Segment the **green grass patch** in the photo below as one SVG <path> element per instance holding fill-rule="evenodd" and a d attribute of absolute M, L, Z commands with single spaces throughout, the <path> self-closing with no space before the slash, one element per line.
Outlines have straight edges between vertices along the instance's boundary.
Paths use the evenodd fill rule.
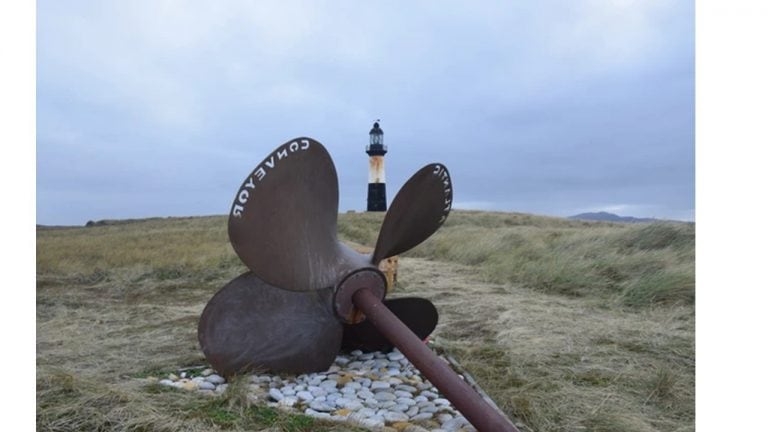
<path fill-rule="evenodd" d="M 622 296 L 622 300 L 625 305 L 638 307 L 659 304 L 667 305 L 676 304 L 693 304 L 695 300 L 695 279 L 692 267 L 683 270 L 671 269 L 653 272 L 633 280 L 627 284 Z"/>
<path fill-rule="evenodd" d="M 452 214 L 445 226 L 429 239 L 406 255 L 451 262 L 472 266 L 490 282 L 522 285 L 542 292 L 567 296 L 589 296 L 625 306 L 638 307 L 682 303 L 693 304 L 695 285 L 693 280 L 694 228 L 692 224 L 650 224 L 628 225 L 602 224 L 573 225 L 572 221 L 557 222 L 548 218 L 524 217 L 517 215 L 498 215 L 490 213 L 471 218 L 462 212 L 456 219 Z"/>

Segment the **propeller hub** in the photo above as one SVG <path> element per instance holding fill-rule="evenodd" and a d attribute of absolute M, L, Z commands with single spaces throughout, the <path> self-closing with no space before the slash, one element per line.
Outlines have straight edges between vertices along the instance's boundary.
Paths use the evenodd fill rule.
<path fill-rule="evenodd" d="M 338 318 L 343 322 L 347 324 L 355 324 L 364 320 L 365 316 L 360 309 L 354 305 L 352 299 L 355 292 L 362 288 L 368 288 L 382 301 L 386 293 L 386 277 L 378 268 L 366 267 L 355 271 L 347 275 L 337 286 L 334 296 L 334 310 Z"/>

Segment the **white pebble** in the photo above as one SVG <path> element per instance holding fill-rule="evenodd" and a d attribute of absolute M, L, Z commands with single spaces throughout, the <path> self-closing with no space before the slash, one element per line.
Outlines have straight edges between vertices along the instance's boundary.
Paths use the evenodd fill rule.
<path fill-rule="evenodd" d="M 411 417 L 411 420 L 415 421 L 431 419 L 433 416 L 433 414 L 431 413 L 420 413 Z"/>
<path fill-rule="evenodd" d="M 357 409 L 357 413 L 363 416 L 368 417 L 374 416 L 376 413 L 377 412 L 373 409 L 369 408 L 362 408 L 358 410 Z"/>
<path fill-rule="evenodd" d="M 420 406 L 419 408 L 421 413 L 422 412 L 434 413 L 438 411 L 438 408 L 433 405 L 429 405 L 425 406 Z"/>
<path fill-rule="evenodd" d="M 198 381 L 198 388 L 201 390 L 214 390 L 216 387 L 213 383 L 205 381 Z"/>
<path fill-rule="evenodd" d="M 379 401 L 392 401 L 398 398 L 392 393 L 384 391 L 381 392 L 379 392 L 374 395 L 374 398 Z"/>
<path fill-rule="evenodd" d="M 405 392 L 413 393 L 417 392 L 417 388 L 409 385 L 401 384 L 395 387 L 396 390 L 407 391 Z"/>
<path fill-rule="evenodd" d="M 453 417 L 451 414 L 445 413 L 440 413 L 442 414 L 438 414 L 437 417 L 438 421 L 442 424 L 454 418 Z"/>
<path fill-rule="evenodd" d="M 305 391 L 300 391 L 295 395 L 299 398 L 304 401 L 310 401 L 314 399 L 314 397 L 311 392 Z"/>
<path fill-rule="evenodd" d="M 221 384 L 225 382 L 224 378 L 216 374 L 211 374 L 204 379 L 207 379 L 205 380 L 214 384 Z"/>
<path fill-rule="evenodd" d="M 281 391 L 277 389 L 273 388 L 269 390 L 269 393 L 270 397 L 277 401 L 281 400 L 285 397 Z"/>
<path fill-rule="evenodd" d="M 316 411 L 329 412 L 334 410 L 334 408 L 330 405 L 324 402 L 315 400 L 311 402 L 310 401 L 309 407 L 312 409 Z"/>
<path fill-rule="evenodd" d="M 405 357 L 402 353 L 395 351 L 393 351 L 387 355 L 387 358 L 391 361 L 398 361 L 405 358 Z"/>
<path fill-rule="evenodd" d="M 384 419 L 380 420 L 373 418 L 369 418 L 360 422 L 361 425 L 370 428 L 374 428 L 383 427 L 385 424 Z"/>
<path fill-rule="evenodd" d="M 355 381 L 360 383 L 362 386 L 363 387 L 368 388 L 371 386 L 372 382 L 373 381 L 369 378 L 355 378 Z"/>
<path fill-rule="evenodd" d="M 311 394 L 316 398 L 318 397 L 327 395 L 327 392 L 324 390 L 320 388 L 310 389 Z"/>
<path fill-rule="evenodd" d="M 286 396 L 281 400 L 279 401 L 279 405 L 289 407 L 293 407 L 298 402 L 298 398 L 294 396 Z"/>
<path fill-rule="evenodd" d="M 383 401 L 385 402 L 380 402 L 380 408 L 384 409 L 388 409 L 396 406 L 398 402 L 394 401 Z"/>
<path fill-rule="evenodd" d="M 409 419 L 407 415 L 403 413 L 399 412 L 396 412 L 390 411 L 384 414 L 384 419 L 389 422 L 407 421 Z"/>
<path fill-rule="evenodd" d="M 352 411 L 356 411 L 363 408 L 363 405 L 360 401 L 356 400 L 350 400 L 341 404 L 338 399 L 336 402 L 337 406 L 339 406 L 344 409 L 348 409 Z"/>
<path fill-rule="evenodd" d="M 325 412 L 319 412 L 311 408 L 307 408 L 304 412 L 307 415 L 316 418 L 330 418 L 331 416 L 329 413 Z"/>
<path fill-rule="evenodd" d="M 324 381 L 319 384 L 319 388 L 320 387 L 327 390 L 330 389 L 336 389 L 338 383 L 334 380 L 330 380 L 330 379 Z"/>
<path fill-rule="evenodd" d="M 362 384 L 361 384 L 357 382 L 348 382 L 345 386 L 345 388 L 349 388 L 354 390 L 358 390 L 362 388 Z"/>
<path fill-rule="evenodd" d="M 365 400 L 365 399 L 374 397 L 374 393 L 366 389 L 362 389 L 357 392 L 357 396 L 361 399 Z"/>
<path fill-rule="evenodd" d="M 442 428 L 450 432 L 455 431 L 465 425 L 469 424 L 467 420 L 463 416 L 459 416 L 450 420 L 449 420 L 442 424 Z"/>
<path fill-rule="evenodd" d="M 438 395 L 430 391 L 423 391 L 422 390 L 421 395 L 426 397 L 430 399 L 433 399 L 438 398 Z"/>
<path fill-rule="evenodd" d="M 373 381 L 370 386 L 371 390 L 382 389 L 389 389 L 391 384 L 383 382 L 379 381 Z"/>
<path fill-rule="evenodd" d="M 408 405 L 402 404 L 397 404 L 391 407 L 386 407 L 393 411 L 406 413 L 405 412 L 410 408 Z"/>

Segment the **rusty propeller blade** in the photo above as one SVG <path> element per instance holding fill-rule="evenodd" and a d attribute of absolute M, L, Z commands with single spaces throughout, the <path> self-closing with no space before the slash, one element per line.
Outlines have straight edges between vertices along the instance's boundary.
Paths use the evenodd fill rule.
<path fill-rule="evenodd" d="M 436 327 L 438 320 L 438 312 L 434 305 L 427 299 L 412 297 L 383 300 L 383 304 L 415 334 L 418 338 L 422 340 L 429 336 Z M 358 324 L 345 324 L 344 329 L 341 348 L 348 351 L 358 349 L 365 352 L 376 351 L 391 351 L 394 345 L 383 335 L 376 328 L 371 322 L 366 320 Z"/>
<path fill-rule="evenodd" d="M 277 148 L 245 179 L 236 196 L 229 217 L 229 237 L 234 250 L 248 268 L 269 284 L 292 291 L 316 290 L 334 286 L 341 273 L 367 265 L 365 257 L 343 246 L 337 239 L 338 183 L 336 170 L 329 154 L 321 144 L 310 138 L 296 138 Z"/>
<path fill-rule="evenodd" d="M 452 185 L 449 173 L 444 165 L 435 163 L 426 166 L 421 169 L 409 179 L 397 194 L 385 216 L 371 261 L 376 264 L 384 258 L 402 253 L 414 247 L 424 241 L 436 231 L 446 219 L 452 205 Z"/>
<path fill-rule="evenodd" d="M 216 370 L 228 376 L 248 370 L 265 370 L 300 373 L 328 370 L 338 352 L 342 336 L 342 325 L 335 316 L 332 305 L 333 289 L 327 289 L 305 292 L 297 292 L 280 289 L 269 285 L 250 272 L 246 272 L 230 282 L 211 299 L 203 311 L 198 327 L 198 338 L 204 354 Z"/>

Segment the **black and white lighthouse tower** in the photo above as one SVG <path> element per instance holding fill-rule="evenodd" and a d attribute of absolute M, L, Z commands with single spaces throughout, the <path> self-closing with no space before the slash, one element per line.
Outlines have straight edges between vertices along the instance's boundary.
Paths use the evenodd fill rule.
<path fill-rule="evenodd" d="M 383 131 L 380 127 L 378 121 L 373 124 L 373 128 L 369 131 L 370 139 L 369 145 L 366 148 L 366 152 L 369 156 L 369 177 L 367 207 L 367 211 L 386 211 L 386 193 L 384 163 L 384 157 L 387 152 L 387 148 L 383 143 Z"/>

